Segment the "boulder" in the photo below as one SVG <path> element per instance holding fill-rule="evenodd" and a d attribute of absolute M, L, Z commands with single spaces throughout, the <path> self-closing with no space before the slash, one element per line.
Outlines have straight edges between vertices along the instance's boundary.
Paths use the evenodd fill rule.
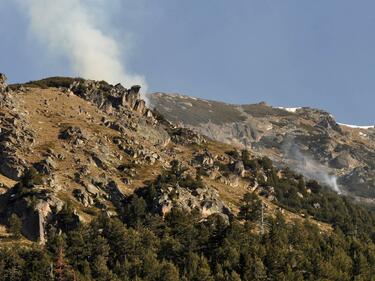
<path fill-rule="evenodd" d="M 87 132 L 82 129 L 78 127 L 73 126 L 69 126 L 61 131 L 59 138 L 62 139 L 66 140 L 74 145 L 79 146 L 83 144 L 88 140 L 88 136 Z"/>
<path fill-rule="evenodd" d="M 193 160 L 193 163 L 200 166 L 204 166 L 209 167 L 213 165 L 216 157 L 207 150 L 204 150 L 204 152 L 195 156 Z"/>
<path fill-rule="evenodd" d="M 111 102 L 107 101 L 106 103 L 105 101 L 104 107 L 104 111 L 108 114 L 113 114 L 113 107 Z"/>
<path fill-rule="evenodd" d="M 332 168 L 339 169 L 348 168 L 356 163 L 356 160 L 352 158 L 350 154 L 345 152 L 344 152 L 333 158 L 329 163 L 329 164 Z"/>
<path fill-rule="evenodd" d="M 25 167 L 17 158 L 13 157 L 3 157 L 5 158 L 1 158 L 0 169 L 0 173 L 9 178 L 15 180 L 19 180 L 23 174 L 25 170 Z"/>
<path fill-rule="evenodd" d="M 241 177 L 244 177 L 246 172 L 244 165 L 242 160 L 239 160 L 234 163 L 234 172 Z"/>
<path fill-rule="evenodd" d="M 36 164 L 35 165 L 36 170 L 42 174 L 48 175 L 52 173 L 57 167 L 57 165 L 53 159 L 49 156 L 47 158 L 43 160 Z"/>
<path fill-rule="evenodd" d="M 193 189 L 182 187 L 178 185 L 172 186 L 173 185 L 165 186 L 159 190 L 155 200 L 155 205 L 158 206 L 158 210 L 163 216 L 170 212 L 172 208 L 177 208 L 187 212 L 198 211 L 204 219 L 205 218 L 214 214 L 219 214 L 225 216 L 227 219 L 231 214 L 230 210 L 222 201 L 218 193 L 214 188 L 207 186 L 201 188 Z"/>
<path fill-rule="evenodd" d="M 85 207 L 88 207 L 94 204 L 94 200 L 92 198 L 86 191 L 82 191 L 81 189 L 74 189 L 73 192 L 74 197 Z"/>

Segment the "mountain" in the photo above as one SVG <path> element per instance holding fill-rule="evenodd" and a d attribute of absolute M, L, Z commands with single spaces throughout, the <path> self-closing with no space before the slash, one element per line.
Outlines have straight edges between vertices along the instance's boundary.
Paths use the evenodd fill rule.
<path fill-rule="evenodd" d="M 375 274 L 375 215 L 372 209 L 357 202 L 350 192 L 365 192 L 358 188 L 367 184 L 358 179 L 358 186 L 351 189 L 344 179 L 357 180 L 349 175 L 350 170 L 371 174 L 367 161 L 371 164 L 373 131 L 339 126 L 328 113 L 311 109 L 286 110 L 273 108 L 264 104 L 237 106 L 173 95 L 157 94 L 150 98 L 156 109 L 148 108 L 136 84 L 127 90 L 121 84 L 111 85 L 106 82 L 64 77 L 53 77 L 21 84 L 7 85 L 4 74 L 0 78 L 0 280 L 286 280 L 370 280 Z M 331 172 L 339 173 L 338 189 L 334 191 L 336 177 Z M 372 190 L 368 187 L 368 194 L 360 194 L 371 199 Z M 304 169 L 298 169 L 300 161 L 304 161 Z M 306 151 L 311 151 L 316 157 L 310 157 Z"/>
<path fill-rule="evenodd" d="M 279 108 L 270 106 L 263 102 L 258 104 L 236 105 L 201 99 L 175 94 L 156 93 L 149 96 L 153 107 L 170 121 L 200 133 L 212 139 L 242 148 L 250 148 L 255 154 L 267 156 L 280 166 L 288 166 L 308 177 L 316 179 L 329 185 L 337 191 L 355 196 L 363 202 L 375 204 L 375 126 L 366 127 L 345 125 L 337 123 L 332 115 L 325 111 L 306 107 L 300 108 Z"/>

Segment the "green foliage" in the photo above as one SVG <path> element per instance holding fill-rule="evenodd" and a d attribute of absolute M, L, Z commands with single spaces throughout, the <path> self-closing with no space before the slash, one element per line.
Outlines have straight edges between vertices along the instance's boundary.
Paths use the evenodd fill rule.
<path fill-rule="evenodd" d="M 49 77 L 51 78 L 46 78 L 41 80 L 31 81 L 26 83 L 25 86 L 30 87 L 36 87 L 44 89 L 46 89 L 50 87 L 55 87 L 57 88 L 62 87 L 69 88 L 70 85 L 75 81 L 82 81 L 84 80 L 80 78 L 60 77 Z M 14 85 L 12 86 L 17 86 L 15 85 Z"/>
<path fill-rule="evenodd" d="M 56 222 L 59 228 L 66 232 L 77 227 L 79 220 L 78 216 L 76 215 L 73 207 L 69 201 L 63 206 L 63 207 L 56 217 Z"/>
<path fill-rule="evenodd" d="M 225 152 L 226 154 L 235 159 L 239 159 L 240 157 L 240 155 L 238 151 L 236 150 L 233 150 Z"/>
<path fill-rule="evenodd" d="M 29 168 L 23 177 L 22 176 L 21 182 L 24 187 L 30 188 L 36 185 L 39 185 L 43 183 L 42 178 L 42 177 L 37 170 L 33 167 Z"/>
<path fill-rule="evenodd" d="M 21 238 L 22 234 L 21 236 L 22 223 L 21 219 L 17 216 L 18 215 L 14 213 L 10 216 L 9 221 L 9 229 L 12 234 L 14 238 L 18 239 Z"/>
<path fill-rule="evenodd" d="M 273 168 L 273 164 L 271 160 L 267 157 L 266 156 L 258 160 L 259 164 L 263 167 L 264 170 L 272 170 Z"/>
<path fill-rule="evenodd" d="M 255 221 L 260 219 L 261 213 L 262 204 L 261 201 L 258 196 L 254 193 L 246 193 L 243 198 L 242 200 L 242 204 L 240 208 L 240 211 L 238 215 L 239 219 L 241 219 L 249 221 Z"/>
<path fill-rule="evenodd" d="M 29 197 L 29 201 L 30 205 L 33 205 L 35 199 L 34 197 L 38 192 L 33 189 L 36 185 L 40 185 L 44 182 L 42 177 L 34 167 L 30 167 L 25 173 L 18 183 L 14 186 L 14 192 L 16 196 L 15 197 L 10 199 L 11 200 L 15 200 L 22 197 Z"/>
<path fill-rule="evenodd" d="M 259 169 L 259 164 L 257 160 L 255 159 L 250 159 L 250 154 L 248 150 L 243 150 L 241 155 L 242 159 L 245 169 L 249 169 L 255 171 Z"/>
<path fill-rule="evenodd" d="M 188 171 L 187 167 L 182 166 L 180 162 L 176 160 L 172 160 L 170 164 L 171 164 L 171 170 L 167 171 L 158 177 L 156 184 L 158 188 L 162 188 L 167 185 L 171 185 L 174 186 L 178 185 L 185 188 L 192 190 L 196 190 L 198 188 L 203 188 L 204 184 L 200 175 L 201 175 L 198 170 L 194 179 L 190 174 L 184 173 Z"/>
<path fill-rule="evenodd" d="M 18 247 L 11 250 L 0 249 L 0 280 L 73 280 L 74 276 L 79 280 L 211 280 L 349 280 L 369 280 L 374 276 L 375 246 L 371 240 L 362 240 L 348 237 L 339 232 L 323 233 L 314 225 L 299 222 L 287 223 L 281 214 L 270 220 L 268 230 L 261 238 L 255 230 L 234 220 L 228 224 L 213 216 L 202 222 L 194 216 L 176 209 L 167 215 L 164 221 L 153 217 L 159 224 L 150 224 L 150 218 L 139 219 L 137 228 L 131 228 L 118 219 L 101 215 L 87 225 L 80 225 L 75 228 L 62 233 L 52 228 L 48 235 L 48 242 L 44 249 Z M 258 200 L 251 197 L 251 201 Z"/>
<path fill-rule="evenodd" d="M 218 161 L 215 161 L 214 164 L 215 166 L 219 167 L 219 170 L 224 174 L 222 175 L 228 176 L 231 172 L 230 167 L 229 169 L 229 165 L 223 163 Z"/>
<path fill-rule="evenodd" d="M 15 247 L 10 250 L 5 248 L 0 248 L 0 281 L 11 280 L 96 280 L 149 280 L 153 281 L 198 280 L 216 281 L 261 280 L 335 280 L 339 281 L 370 280 L 375 276 L 375 218 L 373 213 L 332 192 L 312 181 L 305 182 L 303 177 L 285 169 L 280 177 L 268 159 L 252 159 L 256 162 L 254 173 L 264 173 L 267 177 L 267 184 L 274 186 L 278 204 L 297 213 L 303 213 L 332 224 L 334 230 L 325 232 L 307 221 L 287 221 L 279 211 L 267 218 L 267 227 L 262 236 L 259 231 L 259 218 L 262 206 L 260 198 L 252 192 L 244 195 L 238 216 L 226 221 L 219 215 L 213 215 L 203 220 L 199 215 L 174 208 L 162 218 L 154 209 L 154 201 L 159 188 L 175 184 L 193 189 L 201 180 L 198 172 L 195 178 L 187 175 L 186 170 L 179 162 L 172 162 L 170 170 L 162 174 L 155 183 L 150 183 L 123 202 L 123 212 L 121 218 L 111 218 L 104 214 L 100 214 L 88 224 L 82 224 L 77 221 L 72 208 L 68 203 L 49 229 L 47 243 L 44 248 L 34 247 Z M 242 152 L 243 160 L 247 161 L 246 153 Z"/>

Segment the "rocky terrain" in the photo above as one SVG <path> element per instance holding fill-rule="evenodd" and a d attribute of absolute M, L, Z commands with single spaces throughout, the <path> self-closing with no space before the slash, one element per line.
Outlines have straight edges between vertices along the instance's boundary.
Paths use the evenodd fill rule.
<path fill-rule="evenodd" d="M 15 85 L 7 86 L 5 75 L 1 75 L 0 112 L 0 224 L 7 226 L 11 215 L 15 213 L 22 220 L 22 232 L 28 239 L 45 243 L 47 228 L 56 224 L 60 213 L 66 209 L 67 204 L 74 209 L 75 221 L 88 222 L 100 212 L 105 212 L 110 216 L 121 216 L 126 214 L 124 207 L 136 191 L 149 190 L 150 186 L 156 188 L 151 199 L 154 212 L 165 216 L 174 207 L 191 212 L 198 212 L 202 218 L 217 214 L 228 220 L 237 213 L 243 196 L 247 192 L 262 193 L 265 208 L 272 210 L 279 209 L 273 187 L 267 185 L 267 171 L 256 171 L 244 164 L 233 146 L 211 140 L 198 133 L 165 120 L 158 112 L 148 109 L 140 96 L 140 86 L 134 86 L 128 89 L 119 84 L 114 86 L 101 81 L 57 77 Z M 305 219 L 302 215 L 284 210 L 289 219 Z M 330 225 L 310 219 L 324 230 L 330 229 Z M 254 139 L 260 140 L 264 137 L 255 129 L 249 134 L 254 134 Z M 337 134 L 342 134 L 340 127 L 336 126 Z M 257 155 L 251 152 L 249 157 L 256 159 Z M 278 146 L 274 141 L 268 144 Z M 254 151 L 259 150 L 252 145 Z"/>
<path fill-rule="evenodd" d="M 336 191 L 353 195 L 362 202 L 375 203 L 375 130 L 373 126 L 363 127 L 338 124 L 332 115 L 324 111 L 307 107 L 301 108 L 275 108 L 264 103 L 244 105 L 233 105 L 220 102 L 204 100 L 176 94 L 155 93 L 149 96 L 153 107 L 170 121 L 200 133 L 211 139 L 233 145 L 240 148 L 248 148 L 258 155 L 264 155 L 269 157 L 281 166 L 288 166 L 308 177 L 316 179 L 330 186 Z"/>
<path fill-rule="evenodd" d="M 68 204 L 73 207 L 77 221 L 88 222 L 100 212 L 105 212 L 110 216 L 121 216 L 125 213 L 124 207 L 135 192 L 146 192 L 151 187 L 155 188 L 152 198 L 153 211 L 164 216 L 175 207 L 191 212 L 199 212 L 203 219 L 215 213 L 227 220 L 237 213 L 243 196 L 246 192 L 255 192 L 261 195 L 266 208 L 270 210 L 280 209 L 268 168 L 258 171 L 263 162 L 262 157 L 267 156 L 279 164 L 286 163 L 300 173 L 305 173 L 323 184 L 338 188 L 338 192 L 350 192 L 371 202 L 374 195 L 373 141 L 375 133 L 373 129 L 362 130 L 338 125 L 331 115 L 322 111 L 306 108 L 291 110 L 273 108 L 264 104 L 236 106 L 175 95 L 155 94 L 151 98 L 156 110 L 150 110 L 141 98 L 139 85 L 126 89 L 121 84 L 113 85 L 100 81 L 55 77 L 23 84 L 7 86 L 5 75 L 1 75 L 0 114 L 0 223 L 7 226 L 10 215 L 16 213 L 22 220 L 22 232 L 28 239 L 44 243 L 47 227 L 56 223 L 56 218 Z M 306 219 L 299 214 L 284 210 L 289 218 Z M 247 148 L 249 160 L 240 157 L 242 148 Z M 330 229 L 329 225 L 322 222 L 316 222 L 323 229 Z M 284 175 L 281 167 L 277 177 L 282 179 Z M 337 186 L 333 172 L 339 177 Z"/>

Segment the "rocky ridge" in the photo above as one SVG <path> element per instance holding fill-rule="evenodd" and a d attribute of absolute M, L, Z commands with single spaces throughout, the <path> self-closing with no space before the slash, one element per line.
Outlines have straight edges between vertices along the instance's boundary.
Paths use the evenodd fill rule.
<path fill-rule="evenodd" d="M 287 165 L 308 176 L 312 176 L 329 184 L 337 178 L 338 186 L 345 192 L 354 195 L 359 199 L 368 202 L 375 202 L 375 128 L 355 128 L 338 124 L 332 115 L 322 110 L 305 107 L 292 109 L 271 107 L 264 103 L 245 105 L 234 105 L 213 101 L 209 101 L 176 94 L 155 93 L 149 96 L 155 109 L 172 122 L 177 122 L 182 126 L 193 130 L 215 140 L 237 146 L 238 149 L 249 148 L 259 155 L 267 156 L 283 167 Z M 311 175 L 308 171 L 313 166 L 325 172 Z"/>

